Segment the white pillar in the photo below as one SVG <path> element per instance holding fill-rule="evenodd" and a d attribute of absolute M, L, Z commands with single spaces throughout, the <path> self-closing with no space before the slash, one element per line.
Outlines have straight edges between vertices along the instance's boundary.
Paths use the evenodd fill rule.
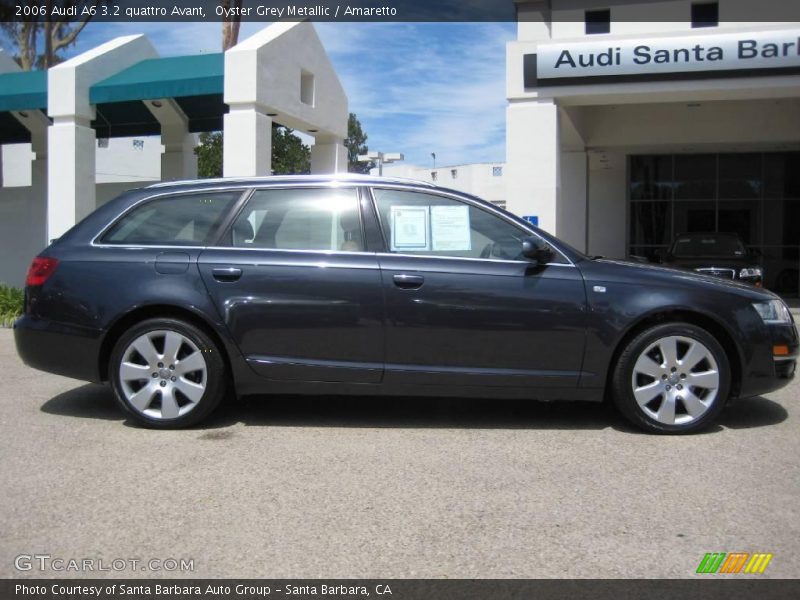
<path fill-rule="evenodd" d="M 558 115 L 558 107 L 551 101 L 530 101 L 510 104 L 507 108 L 507 160 L 506 173 L 508 210 L 520 216 L 536 215 L 539 220 L 539 227 L 551 233 L 557 232 L 557 209 L 560 179 L 559 167 L 560 149 Z"/>
<path fill-rule="evenodd" d="M 48 131 L 48 190 L 47 233 L 48 239 L 59 237 L 78 221 L 96 208 L 95 169 L 96 135 L 90 124 L 95 117 L 95 108 L 89 103 L 90 86 L 142 60 L 155 57 L 157 52 L 143 35 L 131 35 L 114 39 L 55 66 L 48 70 L 48 115 L 54 120 Z"/>
<path fill-rule="evenodd" d="M 197 178 L 197 158 L 194 152 L 195 145 L 194 135 L 187 133 L 183 134 L 180 139 L 174 140 L 166 140 L 162 132 L 162 143 L 164 146 L 164 151 L 161 156 L 161 181 L 170 181 Z"/>
<path fill-rule="evenodd" d="M 195 144 L 195 136 L 189 133 L 189 120 L 175 100 L 170 98 L 163 98 L 154 100 L 144 101 L 144 105 L 156 118 L 159 122 L 161 127 L 161 141 L 163 148 L 161 159 L 161 181 L 169 181 L 197 178 L 197 158 L 194 152 Z"/>
<path fill-rule="evenodd" d="M 29 231 L 34 238 L 31 244 L 40 249 L 45 248 L 49 243 L 47 227 L 48 219 L 47 185 L 48 171 L 47 158 L 38 155 L 31 163 L 31 176 L 32 190 L 28 207 L 28 211 L 30 227 Z"/>
<path fill-rule="evenodd" d="M 348 168 L 347 151 L 341 139 L 323 139 L 317 138 L 314 145 L 311 148 L 311 174 L 324 174 L 346 172 Z"/>
<path fill-rule="evenodd" d="M 588 254 L 618 258 L 624 258 L 627 254 L 626 242 L 627 238 L 627 203 L 626 198 L 627 176 L 627 157 L 623 150 L 590 151 L 588 160 L 589 166 L 588 197 Z"/>
<path fill-rule="evenodd" d="M 264 114 L 257 106 L 251 105 L 230 106 L 230 112 L 224 116 L 224 132 L 223 173 L 225 177 L 243 177 L 271 175 L 271 161 L 272 119 Z"/>
<path fill-rule="evenodd" d="M 89 120 L 73 117 L 56 117 L 48 132 L 48 145 L 52 159 L 49 163 L 48 174 L 48 190 L 50 190 L 47 214 L 47 235 L 49 240 L 59 237 L 81 219 L 94 210 L 96 206 L 95 187 L 95 164 L 96 136 Z"/>
<path fill-rule="evenodd" d="M 587 175 L 588 167 L 586 151 L 561 152 L 560 161 L 560 176 L 561 192 L 557 206 L 557 220 L 556 235 L 561 239 L 581 251 L 586 251 L 587 241 L 586 217 L 587 213 Z"/>

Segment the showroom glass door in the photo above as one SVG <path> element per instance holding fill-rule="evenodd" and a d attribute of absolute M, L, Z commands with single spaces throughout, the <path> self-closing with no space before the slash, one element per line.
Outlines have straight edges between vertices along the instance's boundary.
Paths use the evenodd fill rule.
<path fill-rule="evenodd" d="M 655 261 L 657 251 L 666 249 L 676 234 L 687 232 L 733 232 L 738 234 L 747 246 L 761 252 L 766 287 L 787 296 L 800 295 L 800 269 L 800 152 L 747 152 L 749 153 L 629 155 L 628 174 L 629 225 L 628 254 Z"/>

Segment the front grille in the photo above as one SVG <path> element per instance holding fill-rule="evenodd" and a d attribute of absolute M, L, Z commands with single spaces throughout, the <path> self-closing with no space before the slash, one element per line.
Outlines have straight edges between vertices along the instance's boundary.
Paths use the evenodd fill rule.
<path fill-rule="evenodd" d="M 718 268 L 699 268 L 695 271 L 705 274 L 717 277 L 728 279 L 735 279 L 736 275 L 736 269 Z"/>

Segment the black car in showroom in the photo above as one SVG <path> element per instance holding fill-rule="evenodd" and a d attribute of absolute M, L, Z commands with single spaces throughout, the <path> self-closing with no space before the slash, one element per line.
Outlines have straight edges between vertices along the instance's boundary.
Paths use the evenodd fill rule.
<path fill-rule="evenodd" d="M 768 393 L 788 384 L 795 372 L 799 337 L 788 307 L 770 292 L 723 279 L 651 265 L 590 258 L 523 220 L 475 197 L 427 184 L 394 179 L 346 175 L 285 177 L 164 183 L 128 192 L 98 208 L 35 258 L 28 273 L 24 315 L 14 324 L 18 353 L 29 366 L 78 379 L 109 383 L 120 405 L 141 425 L 160 428 L 189 426 L 204 419 L 230 392 L 243 396 L 276 393 L 401 395 L 613 401 L 630 421 L 649 432 L 684 433 L 712 424 L 730 399 Z"/>
<path fill-rule="evenodd" d="M 759 255 L 753 251 L 748 251 L 737 233 L 708 233 L 683 233 L 676 236 L 669 248 L 662 256 L 661 262 L 668 266 L 687 269 L 713 276 L 739 281 L 761 287 L 764 278 Z"/>

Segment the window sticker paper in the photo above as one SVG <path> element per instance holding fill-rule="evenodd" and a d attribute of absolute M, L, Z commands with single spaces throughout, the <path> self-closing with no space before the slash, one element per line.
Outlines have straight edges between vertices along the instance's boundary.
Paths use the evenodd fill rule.
<path fill-rule="evenodd" d="M 410 250 L 419 251 L 430 250 L 429 235 L 429 206 L 401 206 L 393 205 L 391 209 L 391 251 L 398 251 Z"/>
<path fill-rule="evenodd" d="M 431 217 L 432 245 L 434 251 L 471 251 L 471 232 L 468 206 L 461 206 L 431 206 Z"/>

